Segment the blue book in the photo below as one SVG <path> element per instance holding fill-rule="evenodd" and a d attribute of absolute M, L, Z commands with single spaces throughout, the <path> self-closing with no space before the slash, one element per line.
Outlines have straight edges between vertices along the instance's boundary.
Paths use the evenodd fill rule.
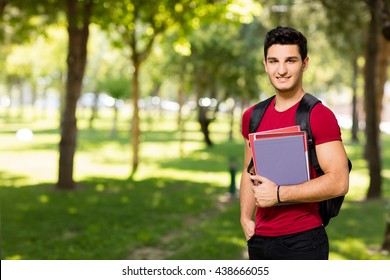
<path fill-rule="evenodd" d="M 295 136 L 288 136 L 259 138 L 253 141 L 253 151 L 255 154 L 253 157 L 255 161 L 256 173 L 269 179 L 279 185 L 287 186 L 288 185 L 300 184 L 309 180 L 310 178 L 307 152 L 305 150 L 304 136 L 300 135 Z"/>

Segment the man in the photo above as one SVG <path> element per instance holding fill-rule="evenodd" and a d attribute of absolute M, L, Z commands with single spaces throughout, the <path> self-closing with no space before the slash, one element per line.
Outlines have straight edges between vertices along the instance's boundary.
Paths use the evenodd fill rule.
<path fill-rule="evenodd" d="M 240 200 L 241 216 L 240 220 L 248 245 L 249 259 L 315 259 L 319 260 L 328 259 L 329 251 L 328 237 L 318 212 L 319 202 L 330 198 L 344 195 L 348 192 L 349 184 L 349 173 L 347 156 L 342 141 L 340 128 L 333 112 L 319 102 L 312 110 L 310 116 L 310 124 L 315 142 L 316 151 L 319 163 L 325 175 L 317 177 L 312 166 L 310 172 L 311 180 L 298 185 L 278 186 L 267 178 L 258 175 L 252 176 L 246 169 L 251 159 L 251 151 L 248 139 L 250 115 L 254 106 L 245 111 L 242 118 L 242 134 L 245 139 L 245 153 L 244 168 L 240 186 Z M 300 101 L 305 93 L 302 84 L 303 73 L 308 69 L 309 60 L 307 53 L 307 40 L 299 31 L 288 27 L 277 27 L 267 33 L 264 45 L 264 65 L 270 81 L 275 90 L 275 97 L 271 102 L 264 114 L 257 131 L 261 131 L 280 128 L 295 125 L 295 114 Z M 294 202 L 288 205 L 277 206 L 278 200 L 282 202 Z"/>

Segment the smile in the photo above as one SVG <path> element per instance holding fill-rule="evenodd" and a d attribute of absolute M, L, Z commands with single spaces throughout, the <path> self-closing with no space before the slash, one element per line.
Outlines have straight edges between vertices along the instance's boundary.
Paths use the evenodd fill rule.
<path fill-rule="evenodd" d="M 289 77 L 277 77 L 276 79 L 280 82 L 287 82 L 289 79 Z"/>

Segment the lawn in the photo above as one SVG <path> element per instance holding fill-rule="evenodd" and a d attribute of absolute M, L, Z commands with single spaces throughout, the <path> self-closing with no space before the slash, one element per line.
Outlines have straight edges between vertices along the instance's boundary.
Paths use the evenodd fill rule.
<path fill-rule="evenodd" d="M 229 162 L 233 157 L 241 167 L 243 151 L 239 130 L 239 114 L 235 122 L 233 142 L 228 140 L 229 119 L 222 113 L 211 125 L 211 137 L 216 143 L 210 148 L 205 147 L 195 116 L 188 116 L 182 142 L 173 114 L 143 115 L 142 131 L 141 162 L 139 169 L 134 179 L 129 181 L 131 153 L 129 135 L 130 119 L 125 115 L 120 117 L 117 137 L 111 137 L 111 121 L 109 112 L 102 112 L 93 129 L 89 128 L 87 114 L 81 111 L 78 124 L 79 132 L 74 174 L 79 187 L 73 191 L 59 191 L 54 188 L 57 179 L 59 134 L 57 118 L 24 118 L 30 121 L 13 118 L 1 121 L 0 138 L 1 251 L 1 259 L 40 259 L 44 260 L 91 259 L 117 260 L 124 259 L 246 259 L 246 244 L 239 223 L 239 204 L 237 198 L 229 199 L 226 195 L 230 185 Z M 350 190 L 339 217 L 333 219 L 327 228 L 331 246 L 331 259 L 390 259 L 388 255 L 377 251 L 383 241 L 385 221 L 388 213 L 390 190 L 389 186 L 390 170 L 390 137 L 383 135 L 384 182 L 383 201 L 363 201 L 368 182 L 366 163 L 362 158 L 362 145 L 345 142 L 347 150 L 354 166 L 351 176 Z M 34 134 L 32 141 L 18 141 L 14 135 L 20 128 L 31 128 Z M 238 187 L 240 171 L 237 170 L 236 183 Z"/>

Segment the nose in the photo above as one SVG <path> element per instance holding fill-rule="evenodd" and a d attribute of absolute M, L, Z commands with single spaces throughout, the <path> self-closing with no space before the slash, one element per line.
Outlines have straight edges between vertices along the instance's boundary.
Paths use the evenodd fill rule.
<path fill-rule="evenodd" d="M 278 70 L 278 74 L 281 75 L 285 75 L 287 71 L 287 69 L 285 63 L 279 63 L 279 66 L 277 70 Z"/>

